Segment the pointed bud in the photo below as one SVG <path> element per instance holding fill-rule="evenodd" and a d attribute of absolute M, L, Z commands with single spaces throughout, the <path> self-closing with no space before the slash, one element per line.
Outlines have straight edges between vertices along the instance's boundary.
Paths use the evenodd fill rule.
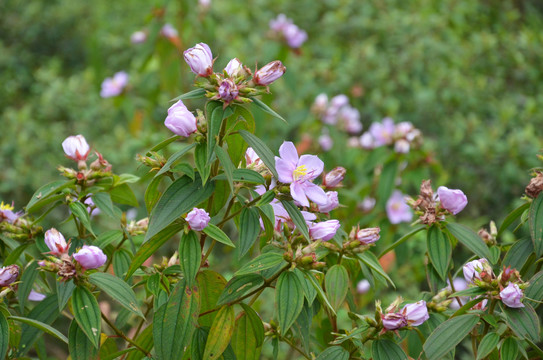
<path fill-rule="evenodd" d="M 168 115 L 165 120 L 164 124 L 168 129 L 177 135 L 185 137 L 188 137 L 197 130 L 197 122 L 195 117 L 186 107 L 180 99 L 168 109 Z"/>
<path fill-rule="evenodd" d="M 81 135 L 74 136 L 70 136 L 63 141 L 62 146 L 65 153 L 67 157 L 76 161 L 82 160 L 86 160 L 88 155 L 90 151 L 90 148 L 84 137 Z"/>
<path fill-rule="evenodd" d="M 272 83 L 281 77 L 285 73 L 286 69 L 284 65 L 278 59 L 266 65 L 257 71 L 254 76 L 254 81 L 257 85 L 266 86 Z"/>
<path fill-rule="evenodd" d="M 201 76 L 206 77 L 212 74 L 213 58 L 212 53 L 208 45 L 204 43 L 200 43 L 191 48 L 185 51 L 184 52 L 184 58 L 187 63 L 190 67 L 192 72 L 196 74 Z"/>
<path fill-rule="evenodd" d="M 243 74 L 244 71 L 242 63 L 236 58 L 235 58 L 231 60 L 230 61 L 224 69 L 228 75 L 229 76 L 233 78 L 234 78 L 242 74 Z"/>
<path fill-rule="evenodd" d="M 66 242 L 64 237 L 59 231 L 54 228 L 48 229 L 45 234 L 44 240 L 52 255 L 60 255 L 67 252 L 69 246 Z"/>
<path fill-rule="evenodd" d="M 0 268 L 0 287 L 10 286 L 9 285 L 16 281 L 16 280 L 19 275 L 20 270 L 19 266 L 15 265 L 11 265 L 4 267 Z"/>
<path fill-rule="evenodd" d="M 337 167 L 325 175 L 323 182 L 323 185 L 327 188 L 333 188 L 338 187 L 343 180 L 346 172 L 345 168 L 341 167 Z"/>

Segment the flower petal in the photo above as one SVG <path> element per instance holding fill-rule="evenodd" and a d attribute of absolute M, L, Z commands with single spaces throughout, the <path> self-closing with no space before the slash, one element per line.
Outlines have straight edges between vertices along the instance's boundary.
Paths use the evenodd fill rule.
<path fill-rule="evenodd" d="M 302 155 L 298 162 L 298 166 L 305 165 L 307 170 L 307 174 L 304 178 L 308 180 L 311 180 L 319 176 L 322 172 L 324 168 L 324 164 L 322 160 L 320 160 L 317 156 L 313 155 Z"/>
<path fill-rule="evenodd" d="M 309 203 L 304 190 L 305 190 L 302 184 L 295 182 L 294 182 L 290 184 L 291 195 L 295 201 L 296 200 L 300 205 L 308 207 Z"/>
<path fill-rule="evenodd" d="M 293 143 L 291 142 L 285 141 L 281 146 L 279 149 L 279 153 L 281 158 L 286 161 L 287 161 L 292 164 L 292 166 L 296 167 L 298 162 L 298 155 L 297 150 Z"/>
<path fill-rule="evenodd" d="M 318 205 L 323 206 L 327 204 L 328 200 L 327 196 L 323 189 L 316 185 L 312 183 L 308 182 L 304 182 L 302 185 L 304 191 L 306 196 L 311 200 Z"/>
<path fill-rule="evenodd" d="M 295 169 L 295 165 L 288 161 L 278 157 L 275 157 L 275 162 L 276 168 L 278 175 L 278 180 L 283 183 L 290 183 L 294 181 L 293 176 L 293 172 Z"/>

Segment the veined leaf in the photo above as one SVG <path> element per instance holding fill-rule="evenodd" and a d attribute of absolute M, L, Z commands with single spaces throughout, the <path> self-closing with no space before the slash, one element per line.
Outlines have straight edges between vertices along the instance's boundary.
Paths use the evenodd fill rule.
<path fill-rule="evenodd" d="M 236 247 L 230 239 L 221 229 L 214 225 L 210 223 L 203 229 L 203 232 L 211 238 L 221 243 L 231 247 Z"/>
<path fill-rule="evenodd" d="M 504 305 L 502 307 L 503 312 L 506 316 L 506 322 L 510 329 L 520 338 L 538 342 L 540 334 L 540 324 L 538 316 L 534 309 L 529 304 L 525 304 L 525 307 L 521 308 L 510 308 Z"/>
<path fill-rule="evenodd" d="M 530 207 L 530 202 L 529 204 L 528 202 L 523 204 L 514 210 L 508 215 L 507 216 L 502 223 L 498 231 L 498 235 L 496 236 L 500 237 L 505 230 L 517 219 L 524 213 L 524 211 Z"/>
<path fill-rule="evenodd" d="M 90 341 L 85 334 L 80 328 L 77 321 L 73 320 L 70 326 L 69 331 L 69 347 L 70 355 L 73 360 L 95 360 L 99 358 L 99 352 Z"/>
<path fill-rule="evenodd" d="M 53 336 L 67 344 L 68 344 L 68 339 L 60 332 L 49 325 L 37 320 L 23 317 L 11 316 L 8 319 L 21 322 L 36 328 L 49 334 Z"/>
<path fill-rule="evenodd" d="M 321 353 L 319 355 L 316 359 L 317 360 L 348 360 L 349 358 L 349 352 L 340 346 L 333 346 L 326 349 Z"/>
<path fill-rule="evenodd" d="M 254 310 L 245 304 L 241 303 L 244 311 L 237 319 L 235 329 L 231 341 L 232 346 L 237 360 L 258 360 L 260 357 L 261 347 L 264 340 L 264 328 L 261 320 Z"/>
<path fill-rule="evenodd" d="M 428 254 L 435 270 L 444 281 L 446 279 L 452 254 L 452 248 L 449 240 L 437 225 L 433 225 L 428 229 L 427 236 L 427 244 Z"/>
<path fill-rule="evenodd" d="M 0 313 L 0 359 L 5 359 L 9 345 L 10 332 L 9 328 L 9 324 L 3 312 L 1 310 Z"/>
<path fill-rule="evenodd" d="M 107 273 L 96 272 L 90 275 L 88 278 L 90 282 L 98 287 L 105 292 L 125 308 L 136 315 L 144 319 L 144 316 L 140 309 L 134 292 L 128 284 L 119 278 Z"/>
<path fill-rule="evenodd" d="M 57 296 L 55 295 L 48 296 L 34 307 L 27 317 L 41 322 L 47 324 L 51 324 L 59 315 Z M 41 332 L 40 329 L 31 326 L 27 324 L 23 324 L 21 331 L 21 338 L 20 336 L 18 355 L 19 357 L 23 356 L 27 351 L 31 349 Z"/>
<path fill-rule="evenodd" d="M 243 130 L 239 130 L 240 134 L 243 138 L 253 149 L 268 168 L 275 178 L 279 178 L 277 172 L 275 168 L 275 156 L 265 143 L 253 134 L 247 131 Z"/>
<path fill-rule="evenodd" d="M 287 123 L 287 121 L 280 115 L 271 108 L 269 106 L 259 99 L 255 97 L 252 98 L 254 104 L 259 108 L 265 112 L 271 115 L 276 118 L 281 120 Z"/>
<path fill-rule="evenodd" d="M 259 215 L 257 210 L 253 208 L 244 208 L 241 213 L 240 219 L 239 244 L 239 258 L 245 255 L 251 248 L 255 242 L 260 232 L 261 228 L 260 229 Z"/>
<path fill-rule="evenodd" d="M 268 252 L 261 255 L 245 264 L 242 268 L 235 273 L 236 276 L 255 273 L 272 268 L 282 263 L 286 263 L 284 259 L 282 254 L 274 252 Z"/>
<path fill-rule="evenodd" d="M 497 346 L 500 339 L 500 337 L 497 333 L 493 332 L 489 332 L 481 341 L 477 350 L 477 360 L 483 359 L 489 355 Z"/>
<path fill-rule="evenodd" d="M 530 209 L 529 217 L 530 231 L 531 236 L 534 247 L 535 252 L 537 257 L 541 257 L 543 254 L 543 195 L 540 193 L 537 198 L 533 200 Z"/>
<path fill-rule="evenodd" d="M 374 360 L 407 360 L 407 356 L 400 346 L 394 342 L 388 339 L 379 339 L 372 342 L 372 354 Z"/>
<path fill-rule="evenodd" d="M 232 306 L 223 306 L 218 312 L 211 327 L 207 341 L 203 358 L 205 359 L 214 360 L 219 358 L 226 349 L 233 334 L 235 322 L 235 314 Z"/>
<path fill-rule="evenodd" d="M 197 276 L 198 285 L 200 290 L 200 297 L 201 301 L 200 312 L 203 313 L 215 308 L 217 306 L 217 302 L 227 283 L 227 282 L 221 274 L 210 270 L 204 270 L 199 272 Z M 211 326 L 211 325 L 217 312 L 213 312 L 199 317 L 199 324 L 203 326 Z"/>
<path fill-rule="evenodd" d="M 90 221 L 90 217 L 88 212 L 86 206 L 79 202 L 71 202 L 69 205 L 71 211 L 74 217 L 76 217 L 81 223 L 90 233 L 94 235 Z"/>
<path fill-rule="evenodd" d="M 472 314 L 468 314 L 452 318 L 446 321 L 437 327 L 427 339 L 423 346 L 425 353 L 430 360 L 434 360 L 440 359 L 457 346 L 475 326 L 479 321 L 479 316 Z"/>
<path fill-rule="evenodd" d="M 179 255 L 180 265 L 186 281 L 189 288 L 195 284 L 197 274 L 200 267 L 202 256 L 200 244 L 197 234 L 192 230 L 187 233 L 182 235 L 179 245 Z"/>
<path fill-rule="evenodd" d="M 222 166 L 229 185 L 232 192 L 235 189 L 233 184 L 234 180 L 234 175 L 235 167 L 230 158 L 227 152 L 221 147 L 217 145 L 215 148 L 215 152 Z"/>
<path fill-rule="evenodd" d="M 180 100 L 196 99 L 205 97 L 206 90 L 202 88 L 197 88 L 181 95 L 175 98 L 170 100 L 170 102 L 176 102 Z"/>
<path fill-rule="evenodd" d="M 447 228 L 456 239 L 467 247 L 468 249 L 481 258 L 491 259 L 491 255 L 489 249 L 482 239 L 473 231 L 467 227 L 463 225 L 454 223 L 448 223 Z"/>
<path fill-rule="evenodd" d="M 196 142 L 187 146 L 170 156 L 167 161 L 157 173 L 155 176 L 155 178 L 165 173 L 170 170 L 170 169 L 181 157 L 192 149 L 196 146 Z"/>
<path fill-rule="evenodd" d="M 304 294 L 302 286 L 297 276 L 292 271 L 285 271 L 278 277 L 276 288 L 276 300 L 279 324 L 281 334 L 285 335 L 296 319 L 302 310 L 304 302 Z"/>
<path fill-rule="evenodd" d="M 226 304 L 236 300 L 251 291 L 260 286 L 264 284 L 265 279 L 261 275 L 255 274 L 246 274 L 248 275 L 235 276 L 227 283 L 217 302 L 218 306 Z"/>
<path fill-rule="evenodd" d="M 99 348 L 101 329 L 101 312 L 96 299 L 92 293 L 85 287 L 78 286 L 73 290 L 72 301 L 72 305 L 74 316 L 80 328 L 86 335 L 95 348 Z"/>
<path fill-rule="evenodd" d="M 325 276 L 325 290 L 331 304 L 337 312 L 343 303 L 347 294 L 349 286 L 349 277 L 347 271 L 344 266 L 336 264 L 329 268 L 329 269 Z"/>
<path fill-rule="evenodd" d="M 26 211 L 29 213 L 35 212 L 44 206 L 50 203 L 48 199 L 50 195 L 55 194 L 59 192 L 63 189 L 71 186 L 75 184 L 75 180 L 66 181 L 64 180 L 58 180 L 45 185 L 36 190 L 28 204 L 26 206 Z"/>
<path fill-rule="evenodd" d="M 293 201 L 281 200 L 282 204 L 287 211 L 297 229 L 301 230 L 300 231 L 307 240 L 310 241 L 310 238 L 308 229 L 307 224 L 304 219 L 302 214 L 298 207 L 295 205 Z"/>
<path fill-rule="evenodd" d="M 366 251 L 355 255 L 364 264 L 377 273 L 383 277 L 395 288 L 395 285 L 390 278 L 382 268 L 377 258 L 373 253 L 369 251 Z"/>
<path fill-rule="evenodd" d="M 104 214 L 113 219 L 121 220 L 118 211 L 121 211 L 113 205 L 111 197 L 108 193 L 100 192 L 101 193 L 96 193 L 92 195 L 92 199 L 94 203 Z"/>

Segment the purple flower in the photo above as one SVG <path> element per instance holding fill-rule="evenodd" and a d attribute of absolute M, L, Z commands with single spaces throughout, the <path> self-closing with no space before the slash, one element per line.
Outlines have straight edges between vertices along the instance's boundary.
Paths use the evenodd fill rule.
<path fill-rule="evenodd" d="M 398 313 L 388 313 L 381 317 L 383 318 L 382 319 L 383 327 L 387 330 L 391 331 L 399 329 L 407 326 L 408 324 L 407 319 L 404 314 Z"/>
<path fill-rule="evenodd" d="M 168 114 L 165 120 L 165 126 L 171 131 L 177 135 L 185 137 L 188 137 L 197 130 L 197 121 L 195 117 L 186 107 L 180 99 L 168 109 Z"/>
<path fill-rule="evenodd" d="M 131 36 L 131 43 L 136 44 L 140 44 L 146 41 L 147 37 L 147 36 L 146 32 L 142 31 L 135 31 Z"/>
<path fill-rule="evenodd" d="M 356 286 L 357 293 L 361 294 L 365 294 L 366 293 L 370 290 L 371 286 L 368 280 L 364 279 L 357 283 L 357 288 Z"/>
<path fill-rule="evenodd" d="M 87 207 L 87 211 L 91 217 L 99 214 L 101 212 L 99 208 L 95 207 L 95 204 L 90 196 L 93 194 L 89 194 L 89 196 L 84 202 L 84 204 L 88 205 Z"/>
<path fill-rule="evenodd" d="M 246 151 L 245 157 L 246 161 L 246 165 L 249 167 L 250 166 L 257 166 L 262 163 L 261 159 L 260 158 L 253 149 L 252 147 L 248 147 Z"/>
<path fill-rule="evenodd" d="M 191 229 L 197 231 L 202 231 L 209 224 L 210 219 L 209 213 L 202 209 L 197 208 L 193 208 L 193 210 L 188 213 L 185 219 L 188 223 Z"/>
<path fill-rule="evenodd" d="M 204 9 L 208 9 L 211 5 L 211 0 L 199 0 L 198 3 L 200 7 Z"/>
<path fill-rule="evenodd" d="M 4 267 L 0 268 L 0 287 L 3 287 L 8 286 L 14 282 L 15 282 L 18 276 L 20 271 L 19 266 L 15 265 L 11 265 Z"/>
<path fill-rule="evenodd" d="M 320 113 L 324 112 L 326 110 L 328 103 L 328 97 L 325 93 L 321 93 L 316 97 L 312 107 L 315 112 Z"/>
<path fill-rule="evenodd" d="M 393 224 L 397 224 L 403 222 L 410 222 L 413 215 L 411 209 L 405 201 L 404 196 L 399 190 L 395 190 L 391 196 L 388 200 L 386 204 L 386 210 L 389 221 Z"/>
<path fill-rule="evenodd" d="M 288 19 L 285 14 L 279 14 L 276 19 L 274 19 L 270 20 L 269 25 L 270 29 L 275 32 L 279 33 L 283 32 L 283 29 L 288 25 L 292 23 L 292 20 Z"/>
<path fill-rule="evenodd" d="M 324 133 L 319 137 L 318 141 L 323 151 L 328 151 L 332 148 L 333 144 L 333 140 L 332 139 L 328 133 Z"/>
<path fill-rule="evenodd" d="M 346 172 L 345 168 L 341 167 L 337 167 L 325 175 L 323 182 L 323 185 L 327 188 L 334 188 L 339 186 L 343 180 Z"/>
<path fill-rule="evenodd" d="M 338 195 L 339 194 L 335 191 L 330 191 L 326 193 L 326 195 L 328 200 L 326 204 L 318 207 L 320 213 L 327 213 L 333 210 L 339 206 Z"/>
<path fill-rule="evenodd" d="M 100 95 L 104 98 L 112 97 L 120 95 L 128 83 L 129 77 L 127 73 L 123 71 L 117 73 L 111 78 L 107 78 L 102 82 Z"/>
<path fill-rule="evenodd" d="M 254 81 L 257 85 L 266 86 L 272 83 L 281 77 L 286 71 L 286 67 L 278 59 L 266 65 L 257 71 L 253 77 Z"/>
<path fill-rule="evenodd" d="M 425 321 L 429 319 L 429 316 L 425 300 L 421 300 L 415 303 L 408 304 L 402 309 L 401 313 L 405 315 L 407 319 L 407 321 L 410 326 L 418 326 L 425 322 Z"/>
<path fill-rule="evenodd" d="M 374 139 L 370 132 L 366 132 L 360 136 L 359 141 L 362 148 L 365 149 L 370 150 L 376 147 Z"/>
<path fill-rule="evenodd" d="M 169 39 L 174 38 L 178 36 L 178 32 L 171 24 L 167 23 L 161 28 L 160 33 L 161 35 Z"/>
<path fill-rule="evenodd" d="M 35 291 L 32 289 L 28 296 L 28 300 L 33 301 L 41 301 L 46 298 L 46 295 L 40 293 Z"/>
<path fill-rule="evenodd" d="M 374 227 L 372 228 L 364 228 L 366 229 L 353 228 L 349 236 L 350 239 L 359 241 L 363 245 L 368 245 L 374 243 L 380 239 L 380 227 Z"/>
<path fill-rule="evenodd" d="M 469 301 L 469 297 L 463 296 L 459 297 L 460 303 L 457 298 L 458 297 L 454 297 L 450 305 L 448 306 L 452 309 L 457 310 Z M 456 292 L 464 290 L 468 288 L 468 282 L 461 278 L 455 278 L 454 277 L 453 282 L 454 289 Z M 452 287 L 451 288 L 450 284 L 445 288 L 452 292 Z M 450 282 L 447 280 L 448 284 Z"/>
<path fill-rule="evenodd" d="M 241 74 L 244 70 L 241 62 L 236 58 L 233 59 L 232 58 L 224 69 L 228 75 L 229 76 L 234 78 Z"/>
<path fill-rule="evenodd" d="M 88 155 L 90 151 L 90 148 L 83 135 L 77 135 L 75 136 L 70 136 L 63 141 L 62 146 L 66 156 L 71 159 L 77 161 L 82 160 L 86 160 Z"/>
<path fill-rule="evenodd" d="M 363 127 L 360 121 L 360 114 L 358 110 L 352 107 L 348 106 L 344 106 L 340 111 L 338 115 L 340 120 L 342 121 L 345 128 L 348 133 L 353 134 L 359 133 Z"/>
<path fill-rule="evenodd" d="M 481 280 L 480 273 L 484 271 L 492 273 L 492 271 L 488 263 L 488 259 L 483 258 L 482 259 L 474 260 L 466 264 L 463 268 L 463 272 L 465 280 L 469 283 L 473 283 L 475 279 Z"/>
<path fill-rule="evenodd" d="M 349 103 L 349 98 L 344 94 L 340 94 L 335 96 L 330 100 L 330 107 L 334 109 L 338 110 L 343 107 L 348 105 Z"/>
<path fill-rule="evenodd" d="M 84 245 L 79 251 L 73 254 L 74 259 L 85 269 L 95 269 L 101 267 L 107 261 L 107 257 L 100 248 L 96 246 L 92 246 Z"/>
<path fill-rule="evenodd" d="M 309 206 L 308 198 L 317 204 L 322 206 L 327 204 L 328 199 L 323 189 L 311 182 L 323 172 L 324 164 L 317 156 L 311 155 L 303 155 L 299 158 L 296 148 L 292 142 L 284 142 L 281 146 L 279 150 L 280 157 L 275 157 L 278 180 L 283 183 L 290 184 L 290 191 L 293 198 L 295 200 L 303 206 Z"/>
<path fill-rule="evenodd" d="M 395 142 L 394 149 L 396 153 L 405 154 L 406 154 L 409 152 L 410 148 L 410 144 L 407 140 L 403 139 L 400 139 Z"/>
<path fill-rule="evenodd" d="M 187 63 L 190 67 L 192 72 L 196 74 L 201 76 L 206 77 L 212 74 L 213 58 L 212 53 L 208 45 L 204 43 L 200 43 L 191 48 L 190 48 L 184 52 L 184 58 Z"/>
<path fill-rule="evenodd" d="M 460 212 L 464 209 L 468 202 L 466 195 L 462 191 L 458 189 L 449 189 L 443 186 L 440 186 L 437 191 L 438 196 L 441 204 L 441 207 L 448 211 L 454 215 L 458 214 Z"/>
<path fill-rule="evenodd" d="M 369 133 L 370 133 L 374 141 L 374 146 L 377 147 L 392 144 L 393 138 L 395 132 L 395 128 L 394 121 L 390 118 L 383 118 L 382 123 L 376 122 L 372 123 L 369 129 Z"/>
<path fill-rule="evenodd" d="M 503 289 L 500 293 L 500 297 L 503 303 L 507 306 L 513 308 L 521 308 L 525 306 L 521 301 L 523 297 L 523 292 L 518 285 L 513 283 L 509 283 L 508 286 Z"/>
<path fill-rule="evenodd" d="M 229 79 L 224 79 L 226 80 L 223 80 L 218 90 L 219 95 L 221 99 L 228 103 L 232 101 L 238 97 L 239 91 L 237 86 L 233 81 Z"/>
<path fill-rule="evenodd" d="M 339 220 L 329 220 L 323 222 L 311 224 L 309 230 L 310 237 L 314 240 L 320 239 L 324 241 L 327 241 L 333 238 L 340 226 Z"/>
<path fill-rule="evenodd" d="M 375 206 L 376 202 L 376 199 L 368 196 L 361 201 L 358 206 L 362 211 L 367 212 L 371 211 Z"/>
<path fill-rule="evenodd" d="M 283 29 L 282 33 L 289 47 L 296 49 L 300 47 L 306 41 L 308 37 L 306 32 L 298 27 L 297 25 L 293 24 L 287 24 Z"/>
<path fill-rule="evenodd" d="M 66 242 L 64 237 L 59 231 L 54 228 L 51 228 L 45 232 L 44 240 L 51 253 L 55 255 L 59 255 L 67 252 L 69 246 Z"/>
<path fill-rule="evenodd" d="M 12 224 L 20 217 L 21 213 L 16 213 L 13 211 L 14 207 L 10 205 L 2 203 L 1 201 L 0 206 L 0 222 L 5 221 L 8 223 Z"/>

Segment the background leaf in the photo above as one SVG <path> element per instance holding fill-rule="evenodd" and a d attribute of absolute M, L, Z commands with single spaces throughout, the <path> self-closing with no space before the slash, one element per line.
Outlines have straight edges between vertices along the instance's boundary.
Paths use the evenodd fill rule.
<path fill-rule="evenodd" d="M 278 318 L 281 334 L 285 335 L 296 319 L 302 310 L 304 302 L 304 294 L 302 286 L 297 276 L 292 271 L 285 271 L 279 277 L 276 286 L 276 301 Z"/>
<path fill-rule="evenodd" d="M 85 287 L 78 286 L 73 290 L 72 301 L 72 307 L 75 319 L 78 323 L 79 327 L 86 335 L 95 348 L 99 347 L 101 328 L 101 313 L 96 299 L 92 293 Z"/>

